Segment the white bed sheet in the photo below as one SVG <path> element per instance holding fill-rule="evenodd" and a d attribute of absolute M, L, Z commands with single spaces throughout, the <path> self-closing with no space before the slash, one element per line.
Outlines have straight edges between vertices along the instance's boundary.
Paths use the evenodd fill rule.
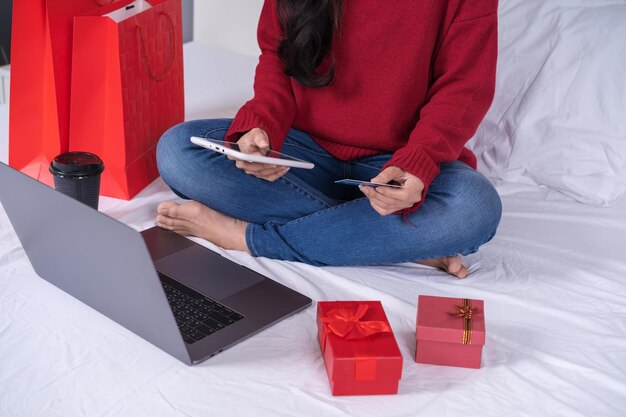
<path fill-rule="evenodd" d="M 437 270 L 413 264 L 372 267 L 319 267 L 252 257 L 197 241 L 316 300 L 382 300 L 404 358 L 403 375 L 398 396 L 332 397 L 317 341 L 314 307 L 285 320 L 197 366 L 188 367 L 35 275 L 5 214 L 0 207 L 0 417 L 12 416 L 285 416 L 623 416 L 626 403 L 626 244 L 626 198 L 609 209 L 584 206 L 548 189 L 508 183 L 498 183 L 504 206 L 502 224 L 494 240 L 466 259 L 473 273 L 467 280 L 456 280 Z M 417 295 L 422 294 L 485 299 L 487 337 L 481 370 L 424 365 L 413 362 Z M 250 95 L 255 59 L 192 43 L 185 46 L 187 118 L 230 117 Z M 101 210 L 139 230 L 152 226 L 154 210 L 159 201 L 175 199 L 160 178 L 130 202 L 103 198 Z M 6 136 L 0 136 L 0 149 L 6 149 Z"/>

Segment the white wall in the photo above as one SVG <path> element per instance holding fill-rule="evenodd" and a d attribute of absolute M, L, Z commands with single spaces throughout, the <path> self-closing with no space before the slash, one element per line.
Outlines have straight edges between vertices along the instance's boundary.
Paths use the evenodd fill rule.
<path fill-rule="evenodd" d="M 258 56 L 260 52 L 256 39 L 256 30 L 263 0 L 194 0 L 194 40 L 204 43 L 229 49 L 252 56 Z"/>

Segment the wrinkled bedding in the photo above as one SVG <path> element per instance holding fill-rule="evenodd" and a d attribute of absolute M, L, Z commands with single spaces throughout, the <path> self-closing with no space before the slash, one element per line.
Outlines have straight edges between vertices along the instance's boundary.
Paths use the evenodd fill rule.
<path fill-rule="evenodd" d="M 626 199 L 622 198 L 607 209 L 584 205 L 546 187 L 493 179 L 503 201 L 504 213 L 499 232 L 491 242 L 465 259 L 471 270 L 470 278 L 458 281 L 438 270 L 414 264 L 386 265 L 371 267 L 317 267 L 250 256 L 221 249 L 201 240 L 197 242 L 317 300 L 382 300 L 405 360 L 398 396 L 332 397 L 317 341 L 314 306 L 287 319 L 199 365 L 190 368 L 38 277 L 31 267 L 4 211 L 0 208 L 0 416 L 249 416 L 623 416 L 626 403 Z M 481 370 L 424 365 L 414 363 L 416 303 L 419 294 L 485 299 L 487 337 Z M 256 60 L 194 43 L 185 46 L 187 118 L 231 116 L 248 97 Z M 155 207 L 162 200 L 177 200 L 159 178 L 130 202 L 102 198 L 101 211 L 139 230 L 152 226 Z M 6 155 L 6 122 L 1 130 L 0 156 Z M 0 109 L 1 121 L 6 120 L 6 106 Z"/>

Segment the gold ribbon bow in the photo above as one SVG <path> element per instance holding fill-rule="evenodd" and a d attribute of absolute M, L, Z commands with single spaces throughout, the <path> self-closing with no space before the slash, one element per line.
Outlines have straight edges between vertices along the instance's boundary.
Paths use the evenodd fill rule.
<path fill-rule="evenodd" d="M 472 316 L 474 313 L 478 313 L 478 308 L 473 308 L 471 304 L 471 300 L 467 299 L 462 299 L 462 305 L 456 305 L 457 311 L 455 312 L 449 312 L 448 314 L 454 317 L 461 318 L 464 320 L 464 327 L 462 341 L 463 345 L 471 344 L 472 334 Z"/>

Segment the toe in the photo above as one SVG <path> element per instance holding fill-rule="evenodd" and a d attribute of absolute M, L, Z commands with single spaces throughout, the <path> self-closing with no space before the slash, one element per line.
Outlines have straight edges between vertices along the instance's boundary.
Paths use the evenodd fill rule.
<path fill-rule="evenodd" d="M 185 228 L 180 228 L 169 224 L 163 223 L 157 221 L 156 225 L 161 228 L 164 229 L 171 231 L 183 236 L 187 236 L 190 235 L 189 231 Z"/>
<path fill-rule="evenodd" d="M 178 204 L 174 202 L 162 202 L 158 205 L 157 209 L 157 213 L 165 215 L 168 215 L 171 208 L 178 206 Z"/>
<path fill-rule="evenodd" d="M 447 267 L 447 271 L 451 274 L 456 276 L 459 278 L 465 278 L 470 273 L 467 269 L 462 263 L 461 257 L 458 255 L 453 257 L 449 257 L 446 259 Z"/>
<path fill-rule="evenodd" d="M 177 223 L 175 219 L 162 215 L 157 215 L 157 216 L 156 220 L 158 224 L 165 226 L 167 228 L 174 227 Z"/>
<path fill-rule="evenodd" d="M 460 269 L 462 265 L 461 261 L 460 256 L 451 256 L 443 259 L 443 261 L 446 265 L 446 269 L 451 273 L 455 273 L 456 272 Z"/>
<path fill-rule="evenodd" d="M 184 220 L 169 217 L 160 215 L 158 215 L 156 221 L 157 226 L 169 230 L 173 231 L 177 233 L 182 234 L 188 233 L 189 224 Z"/>
<path fill-rule="evenodd" d="M 190 201 L 182 204 L 175 204 L 167 206 L 166 212 L 167 217 L 190 221 L 196 218 L 199 211 L 197 205 L 201 204 L 194 201 Z"/>
<path fill-rule="evenodd" d="M 200 203 L 193 202 L 186 202 L 182 204 L 177 204 L 171 205 L 167 207 L 167 216 L 174 219 L 178 219 L 183 220 L 190 221 L 196 218 L 198 213 L 198 208 L 195 206 Z"/>
<path fill-rule="evenodd" d="M 448 273 L 455 276 L 459 278 L 465 278 L 469 273 L 468 269 L 463 264 L 461 258 L 458 254 L 457 256 L 450 256 L 444 259 L 444 263 L 446 264 L 446 269 Z"/>
<path fill-rule="evenodd" d="M 454 275 L 461 279 L 462 279 L 466 278 L 469 274 L 469 270 L 464 266 L 462 265 L 461 267 Z"/>

